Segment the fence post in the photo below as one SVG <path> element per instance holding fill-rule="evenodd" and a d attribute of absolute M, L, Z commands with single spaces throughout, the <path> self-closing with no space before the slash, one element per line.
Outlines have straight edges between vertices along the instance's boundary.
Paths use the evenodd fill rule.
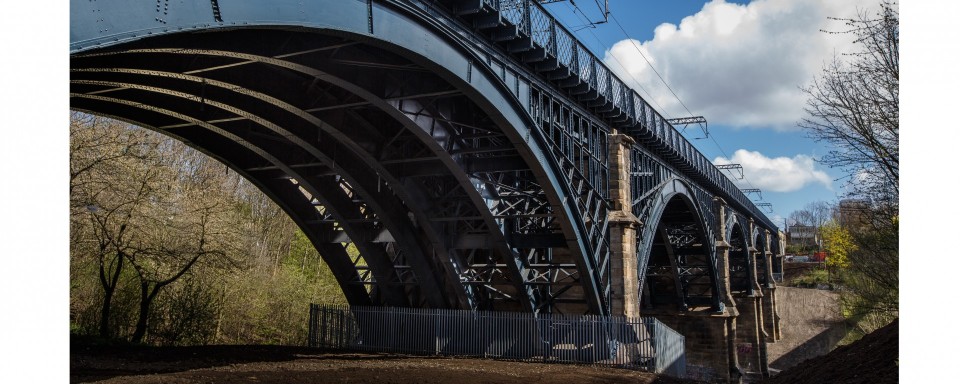
<path fill-rule="evenodd" d="M 395 324 L 397 319 L 395 308 L 391 307 L 388 310 L 388 317 L 390 325 L 389 330 L 390 328 L 389 337 L 390 335 L 389 341 L 390 340 L 388 344 L 391 352 L 396 352 L 394 351 L 396 344 L 396 328 Z"/>
<path fill-rule="evenodd" d="M 316 319 L 315 304 L 311 303 L 310 305 L 309 314 L 308 339 L 307 347 L 316 347 L 315 343 L 316 325 Z"/>
<path fill-rule="evenodd" d="M 486 317 L 481 313 L 479 317 L 481 329 L 481 336 L 482 334 L 481 343 L 481 347 L 483 351 L 483 356 L 484 358 L 488 357 L 488 333 L 489 331 Z"/>
<path fill-rule="evenodd" d="M 343 349 L 343 334 L 345 330 L 344 323 L 344 311 L 340 311 L 339 314 L 339 331 L 337 335 L 337 348 L 339 349 Z"/>
<path fill-rule="evenodd" d="M 664 368 L 664 359 L 666 343 L 663 342 L 663 336 L 662 325 L 659 321 L 655 321 L 654 326 L 654 336 L 655 344 L 654 342 L 655 351 L 654 349 L 655 359 L 655 370 L 658 374 L 663 372 Z"/>
<path fill-rule="evenodd" d="M 328 323 L 326 306 L 323 306 L 321 312 L 322 319 L 321 322 L 321 337 L 320 342 L 326 349 L 327 333 Z"/>

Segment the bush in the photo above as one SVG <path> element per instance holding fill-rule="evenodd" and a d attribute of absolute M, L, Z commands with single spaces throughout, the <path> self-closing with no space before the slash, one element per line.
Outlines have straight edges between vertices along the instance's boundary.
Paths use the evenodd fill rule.
<path fill-rule="evenodd" d="M 829 280 L 829 272 L 825 269 L 816 268 L 802 275 L 797 277 L 791 281 L 789 285 L 798 287 L 811 288 L 817 288 L 824 285 L 832 287 L 832 285 Z"/>

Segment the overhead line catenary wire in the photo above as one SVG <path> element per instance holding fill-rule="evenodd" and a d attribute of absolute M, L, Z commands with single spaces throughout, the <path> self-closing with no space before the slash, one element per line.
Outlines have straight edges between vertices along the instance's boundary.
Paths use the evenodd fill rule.
<path fill-rule="evenodd" d="M 605 15 L 610 13 L 607 11 L 609 11 L 608 7 L 604 7 L 604 6 L 600 4 L 600 0 L 594 0 L 595 3 L 601 11 L 605 13 Z"/>
<path fill-rule="evenodd" d="M 637 45 L 634 39 L 630 38 L 625 29 L 613 13 L 611 11 L 610 17 L 618 27 L 627 39 L 657 76 L 686 111 L 692 116 L 693 114 L 669 85 L 643 53 Z M 722 148 L 713 136 L 710 136 L 710 138 L 726 159 L 733 159 Z M 748 178 L 744 175 L 743 179 L 750 188 L 755 188 Z M 732 175 L 732 171 L 728 169 L 727 171 Z"/>
<path fill-rule="evenodd" d="M 614 22 L 627 39 L 657 76 L 660 80 L 667 88 L 689 115 L 693 115 L 689 108 L 685 105 L 673 89 L 669 85 L 643 53 L 626 31 L 613 12 L 609 12 L 609 16 Z M 617 59 L 615 55 L 610 55 L 614 60 L 634 82 L 649 98 L 652 101 L 666 114 L 666 109 L 659 105 L 649 92 L 648 92 L 624 65 Z M 725 159 L 733 160 L 720 145 L 713 136 L 708 135 Z M 750 188 L 757 189 L 744 174 L 743 180 Z M 583 14 L 577 5 L 571 1 L 575 9 L 571 9 L 572 13 L 576 16 L 578 11 Z M 603 42 L 590 30 L 590 34 L 603 46 Z M 589 18 L 584 14 L 582 20 L 590 24 Z M 726 170 L 733 177 L 732 170 Z"/>
<path fill-rule="evenodd" d="M 641 49 L 636 44 L 635 39 L 630 38 L 629 35 L 617 19 L 614 14 L 611 14 L 610 17 L 618 27 L 627 39 L 657 76 L 661 81 L 689 114 L 694 115 L 667 83 L 645 55 L 643 53 Z"/>
<path fill-rule="evenodd" d="M 664 111 L 663 113 L 667 115 L 667 118 L 672 118 L 672 116 L 668 115 L 665 108 L 660 105 L 656 100 L 629 71 L 626 66 L 619 61 L 615 55 L 610 55 L 614 60 L 633 81 L 636 85 L 647 97 L 651 101 L 658 107 L 660 111 Z M 578 10 L 582 15 L 583 13 L 576 4 L 572 4 L 576 9 L 571 8 L 571 12 L 576 16 Z M 600 46 L 604 46 L 604 43 L 591 31 L 589 31 Z M 584 14 L 581 20 L 589 24 L 590 20 Z M 570 8 L 569 3 L 566 7 Z"/>
<path fill-rule="evenodd" d="M 569 27 L 567 28 L 574 30 L 572 31 L 577 32 L 583 29 L 590 28 L 596 28 L 597 23 L 589 21 L 589 17 L 581 10 L 580 10 L 578 6 L 574 3 L 574 7 L 572 10 L 575 16 L 577 16 L 577 11 L 581 15 L 580 19 L 586 23 L 581 26 L 579 26 L 576 28 Z M 569 4 L 568 7 L 569 9 Z"/>
<path fill-rule="evenodd" d="M 687 112 L 689 117 L 694 115 L 687 106 L 686 106 L 675 92 L 669 85 L 644 54 L 636 43 L 635 39 L 630 38 L 626 31 L 612 12 L 611 11 L 610 17 L 631 44 L 661 81 L 668 89 L 673 96 L 677 99 L 680 104 Z M 705 127 L 703 131 L 706 131 Z"/>

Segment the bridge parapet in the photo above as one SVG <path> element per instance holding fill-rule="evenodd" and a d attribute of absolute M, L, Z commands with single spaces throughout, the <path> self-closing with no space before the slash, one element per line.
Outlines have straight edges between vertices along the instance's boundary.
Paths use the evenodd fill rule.
<path fill-rule="evenodd" d="M 722 196 L 736 207 L 763 222 L 764 227 L 771 229 L 777 228 L 751 201 L 745 194 L 704 156 L 667 120 L 588 49 L 536 0 L 440 0 L 447 12 L 463 20 L 468 27 L 486 36 L 491 46 L 497 46 L 503 56 L 513 56 L 516 63 L 570 96 L 612 127 L 632 136 L 693 179 L 705 184 L 715 194 Z M 425 1 L 415 0 L 421 7 L 431 7 Z"/>
<path fill-rule="evenodd" d="M 735 271 L 739 293 L 771 299 L 743 309 L 744 328 L 748 316 L 769 334 L 776 302 L 768 287 L 756 287 L 758 276 L 771 283 L 767 250 L 783 249 L 769 245 L 773 225 L 734 185 L 663 118 L 533 0 L 382 0 L 246 1 L 201 16 L 206 2 L 195 0 L 173 4 L 169 17 L 150 21 L 154 7 L 117 0 L 73 1 L 76 15 L 104 7 L 103 23 L 78 16 L 71 26 L 71 107 L 126 118 L 203 147 L 256 183 L 291 214 L 330 263 L 352 303 L 356 304 L 609 315 L 632 315 L 651 306 L 656 312 L 710 326 L 709 345 L 718 350 L 735 351 L 739 297 L 731 295 L 731 276 Z M 342 248 L 345 241 L 357 243 L 363 257 L 350 258 Z M 714 362 L 718 373 L 737 362 L 735 353 Z"/>

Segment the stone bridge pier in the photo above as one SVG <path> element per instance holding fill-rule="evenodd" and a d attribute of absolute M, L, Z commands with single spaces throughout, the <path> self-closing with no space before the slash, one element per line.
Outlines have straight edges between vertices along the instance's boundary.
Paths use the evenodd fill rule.
<path fill-rule="evenodd" d="M 674 127 L 703 117 L 666 119 L 536 1 L 426 0 L 265 0 L 227 1 L 184 0 L 159 4 L 114 0 L 71 0 L 70 107 L 75 111 L 114 118 L 168 135 L 212 156 L 256 186 L 287 213 L 325 259 L 350 305 L 607 316 L 652 316 L 685 335 L 688 371 L 710 380 L 737 382 L 744 370 L 767 374 L 765 345 L 780 338 L 775 279 L 784 245 L 776 227 L 737 186 Z"/>
<path fill-rule="evenodd" d="M 675 217 L 672 213 L 636 215 L 636 184 L 630 182 L 644 171 L 632 164 L 631 151 L 637 142 L 629 135 L 613 134 L 609 142 L 611 210 L 609 214 L 612 269 L 611 288 L 612 316 L 652 316 L 685 336 L 688 375 L 721 383 L 741 382 L 747 372 L 769 376 L 765 344 L 780 340 L 780 328 L 776 297 L 773 262 L 782 248 L 778 237 L 772 237 L 770 230 L 760 228 L 750 219 L 733 212 L 722 198 L 714 198 L 707 202 L 693 202 L 692 207 L 704 207 L 714 213 L 695 215 L 701 222 L 700 238 L 679 247 L 670 236 L 643 236 L 653 230 L 665 235 Z M 683 252 L 694 248 L 704 255 L 713 255 L 706 264 L 688 265 L 692 255 Z M 669 260 L 656 261 L 665 255 Z M 700 275 L 690 272 L 699 268 Z"/>

